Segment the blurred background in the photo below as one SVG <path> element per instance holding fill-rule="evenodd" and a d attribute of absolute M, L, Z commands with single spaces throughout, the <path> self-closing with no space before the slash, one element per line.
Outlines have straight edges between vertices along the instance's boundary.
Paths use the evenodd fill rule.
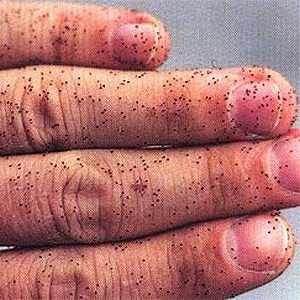
<path fill-rule="evenodd" d="M 159 69 L 190 68 L 229 67 L 252 65 L 263 65 L 274 69 L 282 73 L 300 92 L 300 68 L 299 37 L 300 4 L 299 0 L 170 0 L 133 0 L 127 1 L 123 0 L 73 0 L 68 2 L 79 2 L 103 4 L 132 8 L 147 11 L 162 20 L 167 26 L 170 32 L 172 41 L 172 47 L 168 61 Z M 300 299 L 300 252 L 298 248 L 295 258 L 291 266 L 279 278 L 264 286 L 236 297 L 240 300 L 267 299 L 288 299 L 295 300 Z M 283 210 L 283 215 L 287 217 L 297 236 L 300 241 L 300 208 Z M 296 126 L 300 127 L 300 122 L 299 118 Z"/>

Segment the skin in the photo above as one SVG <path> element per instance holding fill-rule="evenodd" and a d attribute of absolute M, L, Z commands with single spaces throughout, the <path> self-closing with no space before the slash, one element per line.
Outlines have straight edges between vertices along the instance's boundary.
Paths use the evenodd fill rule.
<path fill-rule="evenodd" d="M 190 145 L 214 143 L 247 139 L 253 139 L 255 133 L 262 138 L 273 137 L 286 133 L 296 119 L 297 103 L 295 91 L 283 76 L 272 70 L 258 67 L 217 70 L 174 71 L 152 72 L 128 72 L 82 68 L 43 66 L 31 67 L 0 72 L 1 91 L 0 100 L 0 124 L 2 131 L 0 138 L 0 154 L 27 153 L 84 148 L 138 147 L 153 145 Z M 244 101 L 248 106 L 244 108 Z"/>
<path fill-rule="evenodd" d="M 283 140 L 288 144 L 287 139 L 296 144 L 286 148 L 281 156 L 284 160 L 278 167 L 285 166 L 286 173 L 300 167 L 299 162 L 289 161 L 286 157 L 291 149 L 300 149 L 300 131 L 295 131 L 278 140 L 234 143 L 219 146 L 170 149 L 93 150 L 0 157 L 0 169 L 5 170 L 1 177 L 2 189 L 0 196 L 3 216 L 0 220 L 0 243 L 8 245 L 25 245 L 63 243 L 91 243 L 122 240 L 156 233 L 160 231 L 185 225 L 194 222 L 281 208 L 296 206 L 300 201 L 300 193 L 294 193 L 282 186 L 278 179 L 278 171 L 274 167 L 274 156 Z M 300 176 L 296 173 L 295 185 L 299 186 Z M 10 222 L 12 214 L 19 222 Z M 258 160 L 253 168 L 253 160 Z"/>
<path fill-rule="evenodd" d="M 157 71 L 121 71 L 112 69 L 154 69 L 166 59 L 170 38 L 161 22 L 146 14 L 135 11 L 115 8 L 70 4 L 1 2 L 0 70 L 0 244 L 18 247 L 0 254 L 0 299 L 223 299 L 237 295 L 266 283 L 280 275 L 290 263 L 294 253 L 296 241 L 289 225 L 276 209 L 297 206 L 300 202 L 300 129 L 289 130 L 296 120 L 297 106 L 295 91 L 283 76 L 273 70 L 261 67 L 251 67 L 228 69 Z M 103 67 L 111 70 L 100 70 L 92 67 Z"/>
<path fill-rule="evenodd" d="M 234 243 L 227 240 L 231 225 L 236 222 L 237 226 L 243 226 L 240 220 L 232 219 L 199 224 L 152 237 L 124 243 L 114 243 L 109 245 L 45 248 L 33 250 L 19 250 L 12 252 L 3 253 L 0 258 L 0 264 L 2 271 L 0 275 L 1 282 L 8 283 L 1 287 L 0 294 L 3 299 L 11 298 L 24 299 L 56 299 L 61 297 L 75 299 L 173 299 L 222 299 L 233 296 L 267 282 L 273 279 L 289 265 L 295 246 L 295 240 L 286 222 L 276 215 L 267 215 L 258 216 L 259 221 L 267 224 L 267 228 L 253 233 L 265 236 L 262 243 L 256 238 L 255 244 L 250 246 L 256 250 L 254 261 L 263 265 L 269 261 L 268 255 L 272 255 L 274 238 L 280 230 L 279 221 L 283 224 L 284 231 L 288 236 L 283 255 L 279 252 L 274 252 L 276 268 L 268 268 L 264 271 L 246 270 L 238 266 L 236 259 L 230 258 L 236 248 Z M 263 247 L 267 254 L 257 257 L 257 253 L 261 253 Z"/>
<path fill-rule="evenodd" d="M 0 6 L 1 33 L 0 40 L 0 64 L 2 68 L 36 64 L 52 64 L 77 65 L 118 69 L 152 69 L 161 65 L 168 55 L 169 47 L 169 37 L 166 29 L 160 21 L 145 13 L 141 13 L 135 10 L 128 10 L 96 5 L 84 5 L 61 3 L 29 3 L 1 1 Z M 127 37 L 126 44 L 131 49 L 127 50 L 120 42 L 120 32 L 114 31 L 122 25 L 133 24 L 135 31 L 131 38 Z M 144 24 L 153 26 L 152 30 L 154 38 L 148 40 L 153 43 L 144 42 L 140 35 L 143 31 Z M 112 49 L 112 44 L 117 43 L 118 51 Z M 137 47 L 132 47 L 133 43 L 137 43 Z M 140 25 L 140 29 L 134 27 Z M 133 36 L 139 34 L 138 38 Z"/>

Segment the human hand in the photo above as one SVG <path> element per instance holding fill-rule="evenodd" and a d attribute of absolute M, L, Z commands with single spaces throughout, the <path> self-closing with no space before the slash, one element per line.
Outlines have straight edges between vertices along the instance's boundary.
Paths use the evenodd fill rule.
<path fill-rule="evenodd" d="M 143 236 L 195 222 L 223 217 L 229 219 L 196 224 L 143 239 L 127 242 L 89 246 L 70 246 L 11 251 L 1 254 L 0 260 L 3 270 L 0 291 L 1 298 L 120 298 L 195 298 L 222 298 L 237 294 L 273 279 L 287 266 L 294 250 L 294 239 L 286 222 L 274 212 L 241 220 L 232 216 L 298 205 L 299 195 L 299 176 L 296 172 L 299 165 L 299 131 L 295 130 L 279 140 L 252 142 L 253 133 L 267 138 L 286 133 L 295 119 L 296 97 L 288 83 L 277 72 L 260 68 L 134 73 L 67 67 L 39 66 L 16 70 L 1 71 L 2 113 L 0 144 L 2 155 L 100 147 L 137 147 L 161 144 L 180 146 L 206 144 L 206 147 L 159 149 L 82 150 L 32 155 L 4 156 L 1 160 L 1 181 L 2 225 L 1 240 L 3 244 L 25 246 L 65 243 L 74 244 L 115 241 Z M 160 40 L 152 53 L 154 39 L 141 40 L 129 50 L 123 45 L 119 30 L 116 39 L 111 36 L 116 23 L 109 19 L 105 28 L 102 13 L 94 6 L 87 6 L 85 16 L 80 22 L 75 14 L 66 13 L 71 20 L 65 20 L 66 14 L 60 5 L 60 16 L 54 12 L 47 16 L 50 5 L 40 4 L 31 17 L 33 25 L 24 25 L 24 33 L 12 31 L 17 20 L 12 12 L 5 14 L 7 8 L 1 8 L 12 38 L 8 41 L 4 30 L 1 42 L 3 46 L 1 66 L 5 68 L 34 63 L 56 63 L 127 69 L 141 68 L 150 69 L 159 65 L 167 53 L 167 34 L 158 22 Z M 48 21 L 50 28 L 58 23 L 60 30 L 47 34 L 45 27 Z M 241 140 L 250 141 L 214 146 L 207 144 Z M 77 15 L 85 15 L 82 6 L 66 6 L 66 11 L 79 7 Z M 121 50 L 119 55 L 109 47 L 109 40 Z M 147 48 L 153 58 L 153 65 L 147 65 L 150 56 L 143 56 Z M 127 14 L 125 22 L 139 17 L 132 12 Z M 97 44 L 95 34 L 101 34 L 101 45 Z M 149 25 L 142 27 L 143 36 L 149 30 Z M 44 22 L 42 32 L 40 16 L 49 20 Z M 237 266 L 237 262 L 253 271 L 248 271 Z M 140 63 L 131 65 L 138 54 Z M 232 224 L 236 224 L 233 233 L 228 231 Z M 124 40 L 130 45 L 130 33 Z M 279 154 L 279 145 L 287 155 Z M 276 150 L 275 156 L 270 150 L 273 145 Z M 243 235 L 240 239 L 235 235 L 238 231 Z M 245 87 L 240 84 L 254 80 Z M 37 31 L 47 36 L 38 37 Z M 234 90 L 238 97 L 233 99 Z"/>

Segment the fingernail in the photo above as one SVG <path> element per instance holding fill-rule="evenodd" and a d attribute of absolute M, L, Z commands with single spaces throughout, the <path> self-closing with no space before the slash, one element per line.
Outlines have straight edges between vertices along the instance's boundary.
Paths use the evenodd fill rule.
<path fill-rule="evenodd" d="M 232 120 L 238 128 L 247 133 L 265 136 L 269 135 L 277 126 L 280 120 L 280 96 L 279 89 L 276 84 L 265 81 L 260 82 L 249 82 L 236 88 L 232 93 L 231 103 L 229 109 Z"/>
<path fill-rule="evenodd" d="M 119 27 L 115 30 L 112 36 L 111 41 L 111 47 L 113 54 L 114 58 L 123 64 L 147 65 L 151 60 L 155 54 L 157 50 L 158 39 L 158 35 L 156 34 L 154 25 L 150 24 L 127 24 Z"/>
<path fill-rule="evenodd" d="M 293 192 L 300 192 L 300 137 L 289 137 L 279 140 L 273 147 L 270 161 L 272 174 L 274 179 L 284 188 Z"/>
<path fill-rule="evenodd" d="M 227 237 L 227 249 L 232 260 L 242 269 L 252 271 L 262 272 L 275 270 L 282 262 L 286 248 L 288 245 L 288 233 L 281 218 L 263 215 L 265 216 L 250 217 L 241 219 L 234 223 L 229 230 Z"/>

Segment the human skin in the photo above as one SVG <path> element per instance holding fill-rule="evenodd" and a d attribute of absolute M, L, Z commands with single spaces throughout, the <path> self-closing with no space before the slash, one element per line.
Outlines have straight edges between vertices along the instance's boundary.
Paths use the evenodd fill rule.
<path fill-rule="evenodd" d="M 0 254 L 0 299 L 145 299 L 222 299 L 239 294 L 266 283 L 280 275 L 291 262 L 296 242 L 290 226 L 276 209 L 298 206 L 300 202 L 300 130 L 291 128 L 296 119 L 297 103 L 295 91 L 283 76 L 273 70 L 261 67 L 201 70 L 149 71 L 159 66 L 167 56 L 170 42 L 167 31 L 161 22 L 146 14 L 117 8 L 63 4 L 27 4 L 0 2 L 0 17 L 2 31 L 0 38 L 0 207 L 0 244 L 19 247 Z M 44 64 L 19 68 L 30 64 Z"/>

